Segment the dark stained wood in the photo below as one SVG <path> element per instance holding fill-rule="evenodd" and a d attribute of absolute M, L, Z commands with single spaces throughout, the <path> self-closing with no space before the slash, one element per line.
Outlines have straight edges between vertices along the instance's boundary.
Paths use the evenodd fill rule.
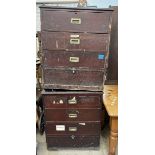
<path fill-rule="evenodd" d="M 114 10 L 112 14 L 112 24 L 110 44 L 109 56 L 109 60 L 108 71 L 106 84 L 117 84 L 118 82 L 118 7 L 116 6 L 111 8 L 115 9 Z"/>
<path fill-rule="evenodd" d="M 111 28 L 111 25 L 108 24 L 111 22 L 112 18 L 111 19 L 112 10 L 104 11 L 105 10 L 95 11 L 92 10 L 92 11 L 85 9 L 86 10 L 81 9 L 72 11 L 70 9 L 66 9 L 64 8 L 63 10 L 57 9 L 53 9 L 52 7 L 50 8 L 41 8 L 41 28 L 42 30 L 53 31 L 59 31 L 78 32 L 86 32 L 105 33 L 109 33 Z M 80 20 L 80 24 L 75 24 L 71 23 L 71 19 Z M 52 17 L 51 15 L 52 12 Z"/>
<path fill-rule="evenodd" d="M 45 117 L 45 128 L 47 144 L 48 148 L 72 147 L 94 147 L 99 146 L 101 127 L 101 115 L 103 98 L 102 97 L 103 93 L 101 92 L 77 91 L 53 90 L 55 91 L 45 90 L 43 91 L 42 92 L 44 105 Z M 63 130 L 61 132 L 60 130 L 60 126 L 63 126 Z"/>
<path fill-rule="evenodd" d="M 102 34 L 84 33 L 77 33 L 59 32 L 54 32 L 42 31 L 42 35 L 41 33 L 42 39 L 42 47 L 43 49 L 52 50 L 72 50 L 77 51 L 75 50 L 86 51 L 103 51 L 107 52 L 109 47 L 110 34 Z M 79 43 L 69 42 L 73 40 L 78 41 L 79 41 Z"/>
<path fill-rule="evenodd" d="M 77 68 L 90 68 L 98 70 L 99 69 L 104 69 L 105 65 L 105 60 L 106 58 L 107 52 L 103 51 L 95 52 L 97 51 L 91 52 L 74 51 L 45 51 L 44 49 L 43 66 L 44 68 L 48 67 L 51 68 L 55 68 L 53 67 L 59 68 L 57 67 L 63 68 L 61 67 L 66 68 L 74 67 Z M 99 59 L 99 55 L 103 55 L 105 58 L 103 59 Z M 74 60 L 77 60 L 77 62 L 74 62 Z M 74 59 L 73 61 L 71 60 Z"/>
<path fill-rule="evenodd" d="M 100 121 L 101 109 L 98 108 L 94 109 L 76 109 L 78 108 L 70 109 L 49 109 L 45 108 L 45 119 L 47 122 L 50 121 L 56 121 L 54 120 L 61 121 Z"/>
<path fill-rule="evenodd" d="M 66 147 L 67 148 L 72 147 L 70 148 L 86 147 L 98 147 L 100 142 L 100 135 L 96 136 L 83 136 L 85 135 L 79 136 L 75 136 L 74 134 L 72 135 L 65 135 L 48 136 L 46 137 L 47 145 L 48 149 L 62 148 Z"/>
<path fill-rule="evenodd" d="M 51 122 L 46 123 L 46 132 L 47 136 L 52 135 L 73 135 L 71 134 L 78 135 L 98 135 L 100 134 L 100 130 L 101 126 L 100 122 L 85 122 L 81 121 L 83 122 L 53 122 L 55 123 Z M 56 128 L 60 126 L 64 126 L 64 131 L 60 131 Z"/>
<path fill-rule="evenodd" d="M 48 10 L 52 9 L 53 11 L 56 10 L 61 10 L 62 11 L 69 10 L 74 12 L 75 11 L 85 10 L 90 11 L 96 12 L 105 11 L 113 11 L 113 8 L 112 7 L 108 8 L 94 8 L 90 7 L 92 8 L 86 7 L 88 8 L 82 7 L 66 7 L 62 6 L 64 7 L 60 6 L 51 6 L 43 5 L 39 7 L 47 10 Z"/>
<path fill-rule="evenodd" d="M 45 108 L 51 108 L 55 109 L 68 108 L 66 109 L 73 108 L 101 108 L 102 102 L 102 94 L 103 93 L 99 92 L 95 94 L 90 92 L 84 93 L 72 92 L 67 94 L 63 94 L 63 92 L 59 92 L 59 94 L 50 93 L 45 95 L 43 95 L 43 100 Z"/>
<path fill-rule="evenodd" d="M 73 147 L 99 147 L 101 126 L 102 115 L 104 114 L 104 110 L 102 106 L 103 101 L 102 96 L 103 87 L 105 79 L 105 72 L 107 65 L 108 59 L 110 35 L 112 16 L 112 9 L 69 8 L 47 7 L 41 7 L 41 33 L 43 57 L 42 65 L 43 73 L 43 87 L 45 90 L 43 93 L 43 97 L 45 117 L 46 139 L 48 148 Z"/>
<path fill-rule="evenodd" d="M 57 89 L 76 90 L 84 90 L 97 91 L 101 91 L 103 90 L 104 76 L 104 70 L 99 71 L 93 70 L 79 69 L 73 68 L 63 69 L 65 68 L 60 69 L 54 68 L 56 69 L 51 68 L 49 69 L 45 69 L 43 70 L 44 80 L 44 88 L 47 89 Z"/>
<path fill-rule="evenodd" d="M 102 91 L 105 79 L 105 69 L 107 65 L 108 56 L 111 25 L 112 18 L 111 17 L 112 13 L 112 9 L 80 9 L 80 8 L 73 10 L 73 8 L 69 9 L 69 8 L 45 7 L 41 7 L 41 33 L 42 39 L 43 59 L 43 89 L 58 89 L 81 90 Z"/>

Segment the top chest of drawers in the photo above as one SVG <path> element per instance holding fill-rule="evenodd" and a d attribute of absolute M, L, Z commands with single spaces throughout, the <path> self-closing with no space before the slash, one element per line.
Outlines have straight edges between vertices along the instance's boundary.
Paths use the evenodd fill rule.
<path fill-rule="evenodd" d="M 43 56 L 42 56 L 44 89 L 60 89 L 79 90 L 102 91 L 105 78 L 105 71 L 107 66 L 109 49 L 110 36 L 112 17 L 112 9 L 99 9 L 77 8 L 52 7 L 43 6 L 41 9 L 41 30 L 42 50 Z"/>

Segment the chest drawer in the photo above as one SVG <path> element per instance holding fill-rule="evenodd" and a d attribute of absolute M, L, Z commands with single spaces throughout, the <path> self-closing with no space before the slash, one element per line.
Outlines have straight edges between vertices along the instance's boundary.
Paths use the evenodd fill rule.
<path fill-rule="evenodd" d="M 61 108 L 59 109 L 64 108 L 101 108 L 102 106 L 102 93 L 100 92 L 81 92 L 75 91 L 68 92 L 70 91 L 58 92 L 45 92 L 45 91 L 41 94 L 43 94 L 43 100 L 45 109 L 46 108 Z"/>
<path fill-rule="evenodd" d="M 45 119 L 47 122 L 52 121 L 100 121 L 101 111 L 101 109 L 49 109 L 45 108 Z"/>
<path fill-rule="evenodd" d="M 55 67 L 59 67 L 72 68 L 70 67 L 79 68 L 85 68 L 100 69 L 104 69 L 106 60 L 107 58 L 107 52 L 101 52 L 103 51 L 97 52 L 90 52 L 74 51 L 76 52 L 69 51 L 71 52 L 65 51 L 45 51 L 44 49 L 43 66 L 46 67 L 52 68 Z"/>
<path fill-rule="evenodd" d="M 63 69 L 55 69 L 49 68 L 51 69 L 45 69 L 45 67 L 43 71 L 44 73 L 44 86 L 42 86 L 46 89 L 59 89 L 78 90 L 84 90 L 97 91 L 101 91 L 103 90 L 104 76 L 104 70 L 99 71 L 93 70 L 86 70 L 70 68 L 68 69 L 61 68 Z"/>
<path fill-rule="evenodd" d="M 61 31 L 80 32 L 88 32 L 103 33 L 107 33 L 110 31 L 111 27 L 111 18 L 112 10 L 89 10 L 79 9 L 80 10 L 73 9 L 75 10 L 69 9 L 64 9 L 66 8 L 60 9 L 54 9 L 50 8 L 46 9 L 47 8 L 41 8 L 41 28 L 42 30 L 55 31 Z"/>
<path fill-rule="evenodd" d="M 46 134 L 49 135 L 73 135 L 71 134 L 78 135 L 99 135 L 100 133 L 101 127 L 101 123 L 99 122 L 56 122 L 52 123 L 46 123 Z"/>
<path fill-rule="evenodd" d="M 84 147 L 98 147 L 100 143 L 100 135 L 96 136 L 83 136 L 85 135 L 81 136 L 69 135 L 62 136 L 56 135 L 58 136 L 48 136 L 46 137 L 47 145 L 48 149 L 60 148 L 69 147 L 73 148 Z"/>
<path fill-rule="evenodd" d="M 108 34 L 100 34 L 82 33 L 76 33 L 58 32 L 53 32 L 43 31 L 41 37 L 42 35 L 42 45 L 43 49 L 52 50 L 80 50 L 85 51 L 83 50 L 90 51 L 108 51 L 109 43 L 110 39 L 110 35 Z"/>

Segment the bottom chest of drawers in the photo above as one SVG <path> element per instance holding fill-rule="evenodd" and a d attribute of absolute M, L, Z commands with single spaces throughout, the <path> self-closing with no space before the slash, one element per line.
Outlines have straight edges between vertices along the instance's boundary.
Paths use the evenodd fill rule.
<path fill-rule="evenodd" d="M 68 92 L 64 91 L 60 92 L 56 91 L 57 92 L 45 92 L 43 93 L 43 97 L 45 117 L 45 126 L 46 140 L 48 149 L 53 148 L 51 149 L 58 148 L 66 148 L 91 147 L 95 147 L 99 146 L 100 139 L 101 121 L 102 93 L 100 92 L 90 92 L 70 91 Z"/>

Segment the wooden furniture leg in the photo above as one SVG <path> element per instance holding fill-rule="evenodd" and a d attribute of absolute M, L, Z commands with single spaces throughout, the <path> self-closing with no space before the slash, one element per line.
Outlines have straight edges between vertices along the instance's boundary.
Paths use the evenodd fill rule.
<path fill-rule="evenodd" d="M 118 139 L 118 117 L 110 117 L 110 131 L 109 146 L 109 155 L 115 155 L 116 147 Z"/>

